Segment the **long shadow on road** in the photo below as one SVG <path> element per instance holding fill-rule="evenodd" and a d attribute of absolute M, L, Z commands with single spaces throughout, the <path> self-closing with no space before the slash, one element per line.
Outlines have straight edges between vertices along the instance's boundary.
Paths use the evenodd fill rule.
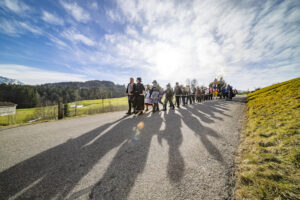
<path fill-rule="evenodd" d="M 221 153 L 209 139 L 208 137 L 213 137 L 219 139 L 220 137 L 217 132 L 208 127 L 203 126 L 197 118 L 191 115 L 191 113 L 189 110 L 181 109 L 180 108 L 179 112 L 182 116 L 182 119 L 187 126 L 192 130 L 193 130 L 194 134 L 198 136 L 204 146 L 211 156 L 216 160 L 222 163 L 224 163 L 224 161 L 223 157 Z"/>
<path fill-rule="evenodd" d="M 74 187 L 79 180 L 90 171 L 97 161 L 103 157 L 108 152 L 122 143 L 133 135 L 133 129 L 136 125 L 136 120 L 126 118 L 122 118 L 114 122 L 108 123 L 78 137 L 41 153 L 18 164 L 4 171 L 0 175 L 0 195 L 1 199 L 7 199 L 10 197 L 14 196 L 18 199 L 49 199 L 54 198 L 63 199 Z M 100 136 L 100 134 L 111 126 L 114 126 L 108 132 Z M 85 145 L 98 137 L 99 135 L 99 138 L 89 145 Z"/>
<path fill-rule="evenodd" d="M 181 129 L 181 119 L 199 138 L 211 156 L 220 162 L 224 162 L 222 154 L 207 137 L 213 137 L 218 139 L 220 136 L 210 128 L 203 126 L 197 118 L 193 116 L 195 112 L 188 108 L 187 110 L 183 109 L 177 110 L 183 117 L 172 111 L 164 115 L 166 126 L 165 130 L 161 131 L 159 130 L 163 122 L 160 114 L 155 114 L 150 117 L 126 118 L 121 118 L 114 122 L 105 124 L 76 138 L 45 151 L 14 166 L 0 173 L 0 199 L 7 199 L 11 197 L 15 197 L 15 199 L 65 199 L 74 188 L 79 181 L 92 170 L 93 166 L 107 154 L 112 149 L 119 147 L 116 154 L 103 175 L 95 185 L 82 192 L 86 193 L 89 192 L 89 197 L 93 199 L 126 199 L 130 192 L 139 174 L 141 174 L 145 168 L 151 144 L 152 137 L 157 133 L 159 142 L 163 139 L 167 141 L 169 150 L 167 173 L 171 182 L 180 182 L 183 177 L 185 165 L 184 159 L 179 150 L 179 148 L 183 141 Z M 213 123 L 212 119 L 221 119 L 213 114 L 217 112 L 227 116 L 222 109 L 226 110 L 226 105 L 219 105 L 219 108 L 206 108 L 205 105 L 198 104 L 194 107 L 200 110 L 208 116 L 205 118 L 206 122 Z M 200 111 L 197 115 L 201 116 Z"/>
<path fill-rule="evenodd" d="M 138 175 L 142 173 L 145 167 L 151 143 L 152 137 L 159 132 L 160 127 L 162 123 L 162 118 L 157 113 L 147 118 L 140 118 L 140 121 L 137 126 L 135 136 L 125 142 L 119 149 L 106 171 L 102 178 L 98 181 L 92 189 L 89 196 L 92 199 L 126 199 L 134 184 L 138 176 Z M 125 134 L 123 132 L 118 134 Z"/>

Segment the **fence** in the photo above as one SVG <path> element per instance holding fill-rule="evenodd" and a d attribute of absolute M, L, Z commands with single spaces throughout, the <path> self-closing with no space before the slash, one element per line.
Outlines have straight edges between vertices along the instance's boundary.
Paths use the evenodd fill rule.
<path fill-rule="evenodd" d="M 69 108 L 69 113 L 66 117 L 82 116 L 103 113 L 116 111 L 120 111 L 128 109 L 127 102 L 127 98 L 122 98 L 104 99 L 80 101 L 71 103 L 68 104 Z M 0 126 L 6 126 L 14 124 L 32 123 L 39 121 L 58 120 L 58 106 L 56 105 L 54 106 L 50 106 L 34 108 L 22 109 L 17 109 L 16 115 L 12 115 L 8 120 L 8 116 L 0 116 Z"/>

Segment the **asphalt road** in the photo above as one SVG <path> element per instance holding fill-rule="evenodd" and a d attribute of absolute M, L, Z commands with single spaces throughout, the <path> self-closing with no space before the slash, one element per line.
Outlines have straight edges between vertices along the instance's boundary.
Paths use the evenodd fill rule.
<path fill-rule="evenodd" d="M 173 111 L 154 113 L 148 113 L 138 117 L 132 116 L 126 117 L 123 112 L 118 112 L 18 127 L 4 130 L 0 130 L 0 199 L 115 199 L 149 199 L 153 200 L 184 199 L 229 199 L 232 193 L 235 150 L 239 142 L 239 133 L 241 126 L 245 104 L 242 97 L 236 97 L 233 101 L 215 100 L 193 105 Z"/>

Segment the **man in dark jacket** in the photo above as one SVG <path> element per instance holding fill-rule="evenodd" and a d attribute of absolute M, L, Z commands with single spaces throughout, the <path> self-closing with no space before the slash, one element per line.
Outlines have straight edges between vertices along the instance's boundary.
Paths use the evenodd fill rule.
<path fill-rule="evenodd" d="M 140 115 L 143 114 L 144 106 L 144 96 L 145 88 L 143 84 L 140 82 L 142 81 L 140 77 L 139 76 L 136 80 L 136 86 L 134 91 L 135 105 L 135 114 L 139 113 L 138 114 Z"/>
<path fill-rule="evenodd" d="M 180 108 L 180 99 L 182 95 L 182 92 L 181 87 L 180 87 L 178 82 L 176 82 L 176 85 L 174 90 L 176 101 L 177 107 Z"/>
<path fill-rule="evenodd" d="M 133 107 L 134 109 L 134 113 L 135 111 L 134 98 L 134 94 L 135 88 L 136 86 L 134 82 L 134 78 L 130 78 L 130 83 L 127 85 L 126 94 L 128 97 L 128 101 L 129 109 L 127 113 L 125 114 L 131 115 L 131 111 Z"/>

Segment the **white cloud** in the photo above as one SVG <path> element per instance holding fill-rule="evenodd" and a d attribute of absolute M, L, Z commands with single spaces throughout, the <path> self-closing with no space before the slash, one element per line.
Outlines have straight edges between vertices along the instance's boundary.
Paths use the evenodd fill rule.
<path fill-rule="evenodd" d="M 90 5 L 92 9 L 97 10 L 98 9 L 98 5 L 96 1 L 92 3 L 90 4 L 92 5 Z"/>
<path fill-rule="evenodd" d="M 6 64 L 0 64 L 0 75 L 6 77 L 16 79 L 26 84 L 34 85 L 36 84 L 51 83 L 55 82 L 74 81 L 86 81 L 87 77 L 83 75 L 79 74 L 69 73 L 55 72 L 53 71 L 40 69 L 22 65 Z"/>
<path fill-rule="evenodd" d="M 0 4 L 3 5 L 3 3 L 5 7 L 12 11 L 16 13 L 20 13 L 25 12 L 25 11 L 30 10 L 29 6 L 28 6 L 24 3 L 22 1 L 16 0 L 3 0 L 5 1 Z"/>
<path fill-rule="evenodd" d="M 90 20 L 90 14 L 82 8 L 75 3 L 69 3 L 62 1 L 60 1 L 61 5 L 63 6 L 66 11 L 74 17 L 76 21 L 81 22 L 86 22 Z"/>
<path fill-rule="evenodd" d="M 116 9 L 107 10 L 106 15 L 115 22 L 125 25 L 124 33 L 115 33 L 104 35 L 108 54 L 106 60 L 116 66 L 125 67 L 131 67 L 142 72 L 140 75 L 149 82 L 153 79 L 157 79 L 163 83 L 179 81 L 185 83 L 185 78 L 197 78 L 199 82 L 207 84 L 215 77 L 221 74 L 235 86 L 242 89 L 254 88 L 258 82 L 263 85 L 274 82 L 274 78 L 258 76 L 262 73 L 269 73 L 279 72 L 277 63 L 286 60 L 290 60 L 286 65 L 295 64 L 300 55 L 300 45 L 299 30 L 294 23 L 300 11 L 300 7 L 293 5 L 293 1 L 285 1 L 277 5 L 272 1 L 262 2 L 255 4 L 248 2 L 218 1 L 200 1 L 186 2 L 153 0 L 145 1 L 128 1 L 118 0 Z M 280 73 L 278 80 L 286 80 L 300 75 L 300 70 L 287 68 L 284 73 Z M 253 83 L 253 76 L 264 80 Z M 287 12 L 290 7 L 294 7 L 291 12 Z M 244 71 L 250 76 L 243 76 Z M 285 14 L 289 13 L 287 18 Z"/>
<path fill-rule="evenodd" d="M 22 22 L 14 20 L 12 20 L 0 19 L 0 32 L 13 36 L 17 36 L 21 34 L 24 34 L 28 32 L 39 35 L 42 34 L 42 30 L 39 28 L 27 22 Z"/>
<path fill-rule="evenodd" d="M 63 20 L 60 18 L 46 11 L 42 11 L 42 19 L 46 22 L 51 24 L 62 25 L 64 24 Z"/>
<path fill-rule="evenodd" d="M 63 37 L 71 41 L 77 43 L 75 42 L 80 42 L 88 46 L 94 46 L 96 43 L 95 42 L 84 35 L 77 32 L 73 30 L 65 30 L 62 34 Z"/>

